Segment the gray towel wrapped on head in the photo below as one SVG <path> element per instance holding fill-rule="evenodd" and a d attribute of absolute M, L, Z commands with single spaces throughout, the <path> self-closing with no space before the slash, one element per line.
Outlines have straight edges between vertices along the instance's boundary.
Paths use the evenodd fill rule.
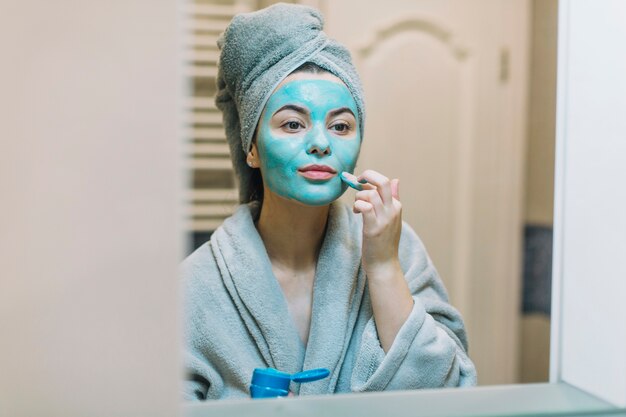
<path fill-rule="evenodd" d="M 239 181 L 239 194 L 242 204 L 252 199 L 252 169 L 246 165 L 246 155 L 250 149 L 258 121 L 269 97 L 281 81 L 304 63 L 312 63 L 332 73 L 344 82 L 353 96 L 358 108 L 359 127 L 363 138 L 364 110 L 362 87 L 348 50 L 322 32 L 323 19 L 319 11 L 306 6 L 280 3 L 259 11 L 236 15 L 217 41 L 221 51 L 218 70 L 216 104 L 223 113 L 223 119 L 234 168 Z"/>

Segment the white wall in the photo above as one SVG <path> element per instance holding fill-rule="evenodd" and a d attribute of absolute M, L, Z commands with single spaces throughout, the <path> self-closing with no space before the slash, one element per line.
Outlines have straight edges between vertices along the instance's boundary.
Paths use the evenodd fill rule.
<path fill-rule="evenodd" d="M 180 255 L 178 193 L 181 177 L 178 167 L 177 104 L 178 91 L 176 1 L 125 0 L 112 2 L 59 0 L 51 2 L 15 0 L 3 2 L 0 24 L 1 75 L 0 80 L 1 147 L 0 156 L 0 416 L 82 416 L 175 416 L 178 408 L 179 360 L 179 330 L 175 268 Z"/>
<path fill-rule="evenodd" d="M 621 406 L 626 407 L 626 286 L 626 117 L 626 24 L 626 2 L 619 0 L 564 0 L 560 2 L 557 134 L 557 160 L 555 218 L 555 277 L 553 322 L 557 324 L 552 340 L 553 349 L 551 379 L 564 381 Z"/>

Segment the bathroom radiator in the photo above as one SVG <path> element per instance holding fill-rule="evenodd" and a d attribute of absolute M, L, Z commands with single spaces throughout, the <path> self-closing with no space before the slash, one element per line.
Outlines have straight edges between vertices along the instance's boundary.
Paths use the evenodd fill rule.
<path fill-rule="evenodd" d="M 185 166 L 189 169 L 189 182 L 185 199 L 185 224 L 189 243 L 187 252 L 190 252 L 208 240 L 211 234 L 234 210 L 238 202 L 238 194 L 222 121 L 222 114 L 216 107 L 214 101 L 216 90 L 217 65 L 219 54 L 216 41 L 219 35 L 226 27 L 235 14 L 255 10 L 258 6 L 257 1 L 225 0 L 189 0 L 184 6 L 183 24 L 185 28 L 184 69 L 188 84 L 188 94 L 184 101 L 183 121 L 184 125 L 183 133 Z"/>

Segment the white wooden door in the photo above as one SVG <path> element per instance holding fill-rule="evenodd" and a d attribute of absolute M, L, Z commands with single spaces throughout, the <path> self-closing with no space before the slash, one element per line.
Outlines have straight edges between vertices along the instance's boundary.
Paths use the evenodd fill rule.
<path fill-rule="evenodd" d="M 521 271 L 522 207 L 528 25 L 530 4 L 528 0 L 464 0 L 362 2 L 357 0 L 313 1 L 326 17 L 326 33 L 350 47 L 364 84 L 367 115 L 364 143 L 357 170 L 371 168 L 400 179 L 400 192 L 405 218 L 423 239 L 450 293 L 452 302 L 464 315 L 470 337 L 470 354 L 477 366 L 480 384 L 512 383 L 517 381 L 518 324 Z"/>

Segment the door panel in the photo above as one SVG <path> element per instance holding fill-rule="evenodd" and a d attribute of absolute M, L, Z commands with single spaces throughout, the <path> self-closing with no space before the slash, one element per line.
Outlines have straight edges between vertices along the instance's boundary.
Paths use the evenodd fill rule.
<path fill-rule="evenodd" d="M 313 2 L 325 15 L 327 33 L 349 47 L 364 84 L 367 116 L 363 148 L 357 169 L 375 168 L 390 177 L 399 177 L 404 218 L 423 240 L 450 293 L 452 303 L 463 313 L 469 333 L 471 358 L 477 363 L 480 384 L 513 383 L 518 381 L 517 363 L 521 269 L 520 265 L 526 110 L 526 77 L 529 11 L 528 0 L 414 1 L 393 0 L 365 3 L 355 0 Z M 355 196 L 350 192 L 343 198 L 350 203 Z"/>

